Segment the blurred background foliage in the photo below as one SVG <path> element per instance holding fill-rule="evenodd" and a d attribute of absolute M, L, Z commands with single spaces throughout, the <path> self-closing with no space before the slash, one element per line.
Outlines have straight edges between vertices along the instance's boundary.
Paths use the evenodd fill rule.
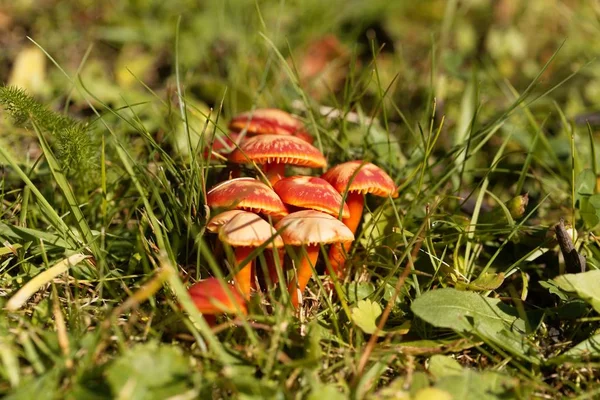
<path fill-rule="evenodd" d="M 369 1 L 260 1 L 236 0 L 219 2 L 186 0 L 162 1 L 94 1 L 22 0 L 0 4 L 0 78 L 6 82 L 23 72 L 13 70 L 21 57 L 30 57 L 26 68 L 39 68 L 40 77 L 30 77 L 29 89 L 46 101 L 65 97 L 64 78 L 59 71 L 37 55 L 27 54 L 32 45 L 25 36 L 33 38 L 72 76 L 80 68 L 82 79 L 97 96 L 107 102 L 123 105 L 122 97 L 136 99 L 136 92 L 144 92 L 138 79 L 152 88 L 161 88 L 174 81 L 176 21 L 182 16 L 179 38 L 179 64 L 185 80 L 197 97 L 210 105 L 218 104 L 227 85 L 229 92 L 225 113 L 232 114 L 256 105 L 272 105 L 286 100 L 285 92 L 293 89 L 288 78 L 280 74 L 279 68 L 268 67 L 274 56 L 260 31 L 270 39 L 285 57 L 293 58 L 300 70 L 308 49 L 334 58 L 358 57 L 357 65 L 367 66 L 372 60 L 371 38 L 381 49 L 376 60 L 384 87 L 393 82 L 394 99 L 404 111 L 423 103 L 417 99 L 427 96 L 432 78 L 438 103 L 460 105 L 459 100 L 472 78 L 472 66 L 492 64 L 497 75 L 478 71 L 477 80 L 482 83 L 481 97 L 483 101 L 500 101 L 493 79 L 508 79 L 517 89 L 526 87 L 561 44 L 566 41 L 556 60 L 546 72 L 541 85 L 554 84 L 582 67 L 600 51 L 600 42 L 594 39 L 599 33 L 600 6 L 597 2 L 581 0 L 490 0 Z M 566 101 L 569 116 L 594 110 L 600 100 L 600 80 L 596 69 L 587 68 L 577 76 L 577 83 L 560 89 L 552 98 Z M 319 89 L 322 96 L 344 94 L 339 79 L 329 90 Z M 332 49 L 315 49 L 315 43 L 328 36 Z M 346 63 L 340 63 L 333 73 L 342 74 Z M 86 60 L 82 62 L 90 46 L 94 46 Z M 73 107 L 86 107 L 75 99 Z"/>

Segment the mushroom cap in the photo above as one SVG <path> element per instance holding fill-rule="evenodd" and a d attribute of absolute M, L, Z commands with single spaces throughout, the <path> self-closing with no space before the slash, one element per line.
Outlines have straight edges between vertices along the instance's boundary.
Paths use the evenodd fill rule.
<path fill-rule="evenodd" d="M 228 222 L 236 215 L 245 211 L 241 210 L 229 210 L 219 214 L 215 216 L 207 223 L 206 228 L 209 232 L 213 233 L 217 233 L 221 226 Z"/>
<path fill-rule="evenodd" d="M 235 208 L 278 217 L 286 216 L 288 212 L 284 204 L 275 192 L 265 184 L 253 178 L 236 178 L 221 183 L 212 188 L 207 194 L 207 203 L 210 207 L 217 208 Z"/>
<path fill-rule="evenodd" d="M 242 211 L 234 216 L 219 229 L 219 239 L 223 242 L 235 247 L 257 247 L 270 240 L 266 248 L 279 247 L 283 247 L 283 243 L 282 238 L 278 235 L 273 227 L 259 216 L 253 213 Z"/>
<path fill-rule="evenodd" d="M 290 135 L 298 137 L 312 144 L 313 139 L 306 131 L 304 124 L 299 119 L 288 113 L 282 110 L 273 108 L 265 108 L 242 113 L 232 118 L 229 124 L 229 129 L 236 132 L 241 132 L 245 127 L 248 134 L 267 134 Z"/>
<path fill-rule="evenodd" d="M 229 156 L 229 161 L 235 163 L 249 163 L 253 161 L 259 164 L 276 163 L 302 166 L 312 168 L 322 168 L 326 166 L 326 160 L 322 153 L 315 147 L 309 143 L 295 136 L 279 135 L 258 135 L 245 140 L 238 149 L 234 150 Z"/>
<path fill-rule="evenodd" d="M 350 242 L 354 240 L 354 236 L 350 229 L 340 221 L 332 216 L 318 211 L 310 210 L 305 210 L 290 214 L 282 219 L 276 224 L 275 229 L 279 232 L 282 228 L 281 236 L 285 244 L 294 246 L 311 245 L 321 243 L 325 244 L 329 243 L 346 242 Z"/>
<path fill-rule="evenodd" d="M 342 196 L 337 192 L 333 186 L 323 179 L 317 177 L 305 176 L 294 176 L 281 179 L 275 183 L 273 188 L 285 204 L 303 208 L 311 209 L 333 215 L 335 217 L 339 216 L 340 208 L 343 208 L 342 218 L 350 218 L 350 210 L 343 200 Z"/>
<path fill-rule="evenodd" d="M 246 301 L 240 292 L 232 284 L 225 284 L 228 286 L 233 302 L 230 299 L 222 285 L 217 278 L 212 277 L 198 282 L 189 288 L 188 292 L 199 311 L 204 314 L 209 315 L 216 315 L 224 313 L 234 313 L 238 312 L 236 305 L 243 314 L 247 313 Z"/>
<path fill-rule="evenodd" d="M 368 162 L 363 164 L 363 160 L 357 160 L 344 163 L 334 166 L 322 175 L 321 177 L 330 183 L 339 193 L 352 192 L 356 192 L 364 194 L 370 193 L 377 196 L 386 197 L 391 195 L 394 198 L 398 197 L 397 188 L 393 180 L 385 171 L 373 164 Z M 355 171 L 359 168 L 361 169 L 354 175 Z"/>

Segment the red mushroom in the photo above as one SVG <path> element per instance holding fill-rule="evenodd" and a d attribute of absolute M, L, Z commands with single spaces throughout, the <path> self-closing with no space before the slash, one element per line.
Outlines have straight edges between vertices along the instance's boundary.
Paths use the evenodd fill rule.
<path fill-rule="evenodd" d="M 346 198 L 346 202 L 350 210 L 350 218 L 343 218 L 344 224 L 355 234 L 361 220 L 364 206 L 364 195 L 369 193 L 382 197 L 386 197 L 390 196 L 394 198 L 398 197 L 397 188 L 391 177 L 382 169 L 371 163 L 358 160 L 343 163 L 333 167 L 323 174 L 322 178 L 329 182 L 338 192 L 342 194 L 347 193 Z M 346 255 L 351 246 L 350 242 L 343 245 L 336 245 L 331 247 L 329 256 L 333 269 L 339 277 L 343 276 Z"/>
<path fill-rule="evenodd" d="M 207 204 L 212 208 L 235 208 L 280 218 L 288 214 L 288 211 L 277 194 L 265 184 L 253 178 L 238 178 L 220 183 L 207 192 Z"/>
<path fill-rule="evenodd" d="M 281 232 L 281 236 L 285 245 L 296 246 L 306 246 L 306 250 L 307 256 L 300 259 L 297 269 L 297 277 L 290 282 L 288 288 L 293 306 L 297 307 L 299 303 L 299 293 L 303 292 L 312 274 L 312 270 L 316 264 L 318 259 L 320 244 L 338 243 L 350 242 L 354 240 L 354 235 L 345 225 L 331 215 L 312 210 L 306 210 L 292 213 L 281 219 L 276 225 L 275 229 Z"/>
<path fill-rule="evenodd" d="M 282 239 L 276 233 L 272 226 L 256 214 L 248 212 L 242 211 L 236 214 L 219 228 L 219 239 L 223 242 L 235 247 L 235 259 L 237 272 L 234 277 L 234 281 L 242 295 L 248 298 L 251 292 L 253 277 L 254 261 L 249 259 L 247 265 L 242 264 L 248 257 L 255 248 L 260 246 L 267 242 L 266 248 L 283 247 Z"/>
<path fill-rule="evenodd" d="M 240 312 L 245 315 L 247 312 L 246 301 L 239 291 L 232 285 L 220 282 L 217 278 L 209 278 L 198 282 L 191 286 L 188 291 L 195 305 L 202 314 L 209 315 L 216 315 L 224 313 L 236 313 Z M 231 296 L 228 296 L 225 286 L 230 292 Z"/>
<path fill-rule="evenodd" d="M 309 143 L 313 143 L 313 138 L 308 134 L 302 121 L 290 114 L 282 110 L 271 108 L 266 108 L 262 109 L 257 109 L 239 114 L 232 119 L 229 124 L 229 129 L 235 132 L 240 132 L 246 129 L 246 132 L 251 135 L 264 134 L 291 135 L 302 139 Z"/>
<path fill-rule="evenodd" d="M 322 178 L 307 176 L 294 176 L 281 179 L 274 184 L 273 189 L 279 196 L 284 204 L 303 209 L 310 209 L 322 212 L 338 217 L 341 210 L 343 218 L 350 218 L 350 210 L 343 200 L 341 195 L 336 191 L 334 187 Z"/>
<path fill-rule="evenodd" d="M 263 164 L 265 173 L 272 185 L 285 176 L 285 164 L 313 168 L 324 168 L 327 164 L 324 156 L 318 149 L 305 141 L 299 138 L 291 136 L 275 135 L 261 135 L 250 138 L 242 143 L 239 148 L 233 151 L 229 156 L 229 161 L 235 163 L 248 163 L 255 162 L 258 164 Z"/>

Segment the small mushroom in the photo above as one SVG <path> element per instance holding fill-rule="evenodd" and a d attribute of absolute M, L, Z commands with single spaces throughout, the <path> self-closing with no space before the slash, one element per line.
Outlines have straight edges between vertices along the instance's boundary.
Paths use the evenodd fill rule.
<path fill-rule="evenodd" d="M 263 109 L 257 109 L 239 114 L 232 119 L 229 124 L 229 129 L 235 132 L 240 132 L 245 129 L 248 134 L 253 135 L 271 134 L 295 136 L 309 143 L 313 143 L 313 138 L 308 134 L 302 121 L 290 114 L 282 110 L 273 108 L 265 108 Z"/>
<path fill-rule="evenodd" d="M 212 208 L 229 208 L 241 209 L 261 214 L 273 216 L 275 218 L 281 218 L 289 213 L 277 194 L 265 184 L 253 178 L 238 178 L 220 183 L 207 192 L 207 204 Z"/>
<path fill-rule="evenodd" d="M 247 314 L 247 310 L 246 301 L 239 291 L 232 285 L 220 282 L 218 279 L 213 277 L 197 282 L 188 289 L 188 292 L 198 310 L 205 316 L 214 316 L 226 313 L 238 313 Z M 214 318 L 207 318 L 210 324 L 214 323 Z M 231 294 L 227 294 L 226 286 Z"/>
<path fill-rule="evenodd" d="M 260 135 L 248 139 L 229 155 L 229 161 L 233 163 L 237 163 L 241 164 L 253 162 L 264 165 L 264 172 L 272 185 L 285 176 L 285 164 L 311 168 L 324 168 L 327 163 L 325 157 L 316 147 L 297 137 L 281 135 Z"/>
<path fill-rule="evenodd" d="M 390 196 L 394 198 L 398 197 L 397 188 L 391 177 L 382 169 L 371 163 L 358 160 L 344 163 L 334 166 L 322 175 L 321 177 L 327 181 L 341 194 L 347 193 L 346 198 L 346 203 L 350 210 L 350 217 L 342 220 L 345 225 L 355 234 L 360 223 L 364 206 L 364 195 L 368 193 L 382 197 L 386 197 Z M 343 277 L 346 255 L 351 246 L 351 242 L 342 245 L 331 246 L 329 256 L 332 267 L 339 277 Z"/>
<path fill-rule="evenodd" d="M 237 272 L 234 277 L 234 281 L 242 295 L 248 299 L 251 291 L 254 273 L 254 260 L 249 260 L 247 265 L 242 264 L 256 247 L 262 246 L 265 242 L 269 242 L 265 247 L 272 248 L 284 247 L 281 237 L 277 236 L 273 227 L 259 216 L 253 213 L 243 211 L 236 214 L 228 221 L 219 228 L 219 239 L 224 243 L 226 243 L 235 248 L 235 259 Z"/>
<path fill-rule="evenodd" d="M 299 303 L 299 293 L 303 293 L 306 286 L 312 275 L 312 269 L 316 265 L 319 254 L 320 244 L 341 243 L 351 242 L 355 239 L 353 233 L 340 221 L 331 215 L 312 210 L 305 210 L 290 214 L 282 219 L 276 224 L 275 229 L 281 232 L 281 236 L 285 245 L 296 246 L 305 246 L 307 255 L 299 260 L 299 264 L 297 268 L 297 276 L 289 283 L 288 288 L 293 306 L 297 307 Z"/>

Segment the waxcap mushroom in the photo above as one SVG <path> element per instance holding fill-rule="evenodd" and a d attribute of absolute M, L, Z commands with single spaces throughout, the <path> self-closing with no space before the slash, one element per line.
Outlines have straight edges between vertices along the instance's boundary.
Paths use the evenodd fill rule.
<path fill-rule="evenodd" d="M 284 243 L 288 245 L 296 246 L 334 243 L 341 242 L 350 242 L 354 240 L 354 234 L 342 222 L 330 215 L 318 211 L 310 210 L 304 210 L 290 214 L 282 219 L 276 224 L 275 228 L 278 232 L 282 228 L 281 235 Z"/>
<path fill-rule="evenodd" d="M 237 270 L 233 279 L 243 296 L 249 297 L 252 290 L 255 275 L 254 260 L 249 258 L 254 248 L 262 245 L 266 243 L 266 248 L 283 247 L 283 242 L 280 236 L 277 235 L 273 227 L 259 216 L 250 212 L 243 211 L 233 216 L 232 218 L 219 228 L 219 237 L 220 241 L 228 244 L 235 248 L 235 266 Z M 243 261 L 247 261 L 246 265 Z"/>
<path fill-rule="evenodd" d="M 204 314 L 209 315 L 215 315 L 225 313 L 235 313 L 240 312 L 246 315 L 247 311 L 246 302 L 242 295 L 233 285 L 222 283 L 216 278 L 212 277 L 198 282 L 189 288 L 188 292 L 199 311 Z M 231 296 L 228 295 L 223 285 L 228 286 Z"/>
<path fill-rule="evenodd" d="M 322 153 L 314 146 L 299 138 L 293 136 L 277 135 L 260 135 L 249 138 L 245 141 L 235 150 L 229 155 L 229 161 L 236 163 L 249 163 L 253 161 L 259 164 L 279 163 L 314 168 L 324 168 L 327 164 L 326 160 Z"/>
<path fill-rule="evenodd" d="M 338 192 L 343 193 L 347 190 L 349 192 L 355 192 L 363 194 L 369 193 L 378 196 L 384 197 L 391 196 L 394 198 L 398 197 L 397 187 L 391 177 L 384 170 L 369 162 L 364 162 L 360 160 L 356 160 L 340 164 L 333 167 L 323 174 L 321 177 L 330 183 Z"/>
<path fill-rule="evenodd" d="M 290 114 L 282 110 L 273 108 L 261 108 L 239 114 L 232 118 L 229 124 L 229 129 L 236 132 L 240 132 L 245 129 L 248 134 L 266 134 L 289 135 L 298 137 L 310 143 L 313 143 L 313 138 L 308 134 L 302 121 Z"/>
<path fill-rule="evenodd" d="M 326 180 L 339 192 L 345 195 L 345 199 L 350 211 L 350 218 L 343 218 L 343 223 L 355 234 L 361 222 L 364 205 L 364 195 L 370 193 L 377 196 L 386 197 L 390 196 L 394 198 L 398 197 L 398 190 L 393 180 L 385 171 L 371 163 L 358 160 L 336 165 L 323 174 L 322 178 Z M 329 253 L 329 259 L 335 273 L 342 279 L 345 272 L 346 255 L 352 246 L 350 242 L 331 246 Z"/>
<path fill-rule="evenodd" d="M 311 168 L 324 168 L 327 163 L 325 157 L 316 147 L 297 137 L 284 135 L 260 135 L 250 138 L 245 141 L 235 150 L 230 154 L 228 160 L 233 163 L 237 163 L 242 164 L 254 162 L 263 165 L 263 170 L 272 185 L 285 176 L 285 165 L 292 165 Z"/>
<path fill-rule="evenodd" d="M 235 215 L 219 229 L 219 239 L 224 242 L 234 247 L 258 247 L 273 238 L 273 240 L 265 247 L 270 248 L 283 246 L 283 242 L 281 237 L 277 235 L 275 230 L 271 225 L 256 214 L 249 212 L 241 211 Z"/>
<path fill-rule="evenodd" d="M 234 208 L 246 210 L 276 217 L 281 217 L 287 215 L 288 211 L 276 193 L 264 183 L 252 178 L 236 178 L 221 183 L 210 189 L 207 195 L 207 203 L 210 207 L 217 208 Z"/>
<path fill-rule="evenodd" d="M 354 236 L 351 230 L 339 220 L 328 214 L 312 210 L 306 210 L 289 214 L 276 224 L 276 229 L 281 232 L 282 239 L 286 245 L 305 247 L 307 253 L 300 258 L 296 274 L 288 286 L 291 302 L 294 307 L 298 307 L 301 296 L 312 275 L 313 268 L 316 264 L 319 256 L 320 244 L 350 242 L 354 240 Z"/>
<path fill-rule="evenodd" d="M 337 217 L 342 209 L 342 217 L 347 219 L 350 215 L 350 211 L 348 207 L 345 203 L 340 193 L 337 192 L 331 184 L 321 178 L 309 176 L 294 176 L 281 179 L 273 185 L 273 189 L 279 196 L 284 203 L 292 206 L 320 211 Z"/>

